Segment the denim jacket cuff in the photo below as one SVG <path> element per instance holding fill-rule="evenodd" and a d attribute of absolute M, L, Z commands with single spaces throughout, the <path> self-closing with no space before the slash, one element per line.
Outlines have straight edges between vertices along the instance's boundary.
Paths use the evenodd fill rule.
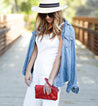
<path fill-rule="evenodd" d="M 66 88 L 66 92 L 69 93 L 71 91 L 74 93 L 78 94 L 79 90 L 79 87 L 77 86 L 71 86 Z"/>

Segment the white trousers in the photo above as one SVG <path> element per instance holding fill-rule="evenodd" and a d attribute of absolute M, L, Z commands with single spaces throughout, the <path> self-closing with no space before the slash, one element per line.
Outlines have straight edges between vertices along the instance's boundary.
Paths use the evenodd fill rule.
<path fill-rule="evenodd" d="M 23 106 L 59 106 L 59 102 L 61 89 L 62 88 L 58 87 L 59 90 L 58 95 L 58 99 L 56 101 L 52 100 L 40 99 L 36 99 L 35 96 L 35 88 L 34 88 L 36 84 L 42 85 L 45 84 L 45 80 L 44 79 L 45 77 L 48 78 L 48 76 L 44 76 L 40 75 L 38 76 L 34 75 L 31 84 L 30 82 L 30 86 L 28 86 L 25 96 L 23 104 Z"/>

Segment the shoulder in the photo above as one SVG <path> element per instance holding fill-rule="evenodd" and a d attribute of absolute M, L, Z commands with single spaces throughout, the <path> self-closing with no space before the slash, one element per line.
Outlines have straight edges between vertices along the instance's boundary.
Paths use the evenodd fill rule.
<path fill-rule="evenodd" d="M 65 24 L 63 30 L 65 38 L 66 37 L 71 37 L 73 39 L 75 35 L 75 32 L 73 26 L 69 23 L 67 24 Z"/>
<path fill-rule="evenodd" d="M 72 34 L 73 33 L 74 35 L 74 29 L 70 22 L 66 19 L 63 17 L 64 21 L 64 26 L 63 30 L 65 33 L 69 33 Z"/>

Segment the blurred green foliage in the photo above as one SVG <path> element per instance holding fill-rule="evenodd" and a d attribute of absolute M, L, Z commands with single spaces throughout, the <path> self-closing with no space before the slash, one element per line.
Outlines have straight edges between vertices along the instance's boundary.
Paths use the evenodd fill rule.
<path fill-rule="evenodd" d="M 95 11 L 95 13 L 98 17 L 98 6 Z"/>
<path fill-rule="evenodd" d="M 28 22 L 29 20 L 28 16 L 25 16 L 24 19 L 25 22 Z"/>
<path fill-rule="evenodd" d="M 34 28 L 35 19 L 37 14 L 37 12 L 33 12 L 31 9 L 32 6 L 38 6 L 40 2 L 40 0 L 0 0 L 0 14 L 4 14 L 15 13 L 21 13 L 27 15 L 33 15 L 33 19 L 31 19 L 31 25 L 30 23 L 31 29 Z M 68 6 L 67 8 L 63 10 L 63 15 L 71 24 L 72 20 L 72 17 L 75 16 L 77 9 L 77 7 L 81 6 L 84 2 L 81 0 L 60 0 L 60 5 L 68 5 Z M 98 16 L 98 8 L 96 8 L 95 12 Z M 27 18 L 23 19 L 26 21 L 30 19 L 25 19 Z"/>
<path fill-rule="evenodd" d="M 38 6 L 40 2 L 40 0 L 0 0 L 1 2 L 0 3 L 3 5 L 6 5 L 4 7 L 2 6 L 2 11 L 1 9 L 0 13 L 15 13 L 18 12 L 16 13 L 29 14 L 27 15 L 33 14 L 35 17 L 37 13 L 32 11 L 31 12 L 31 7 L 34 6 Z M 71 22 L 72 17 L 75 15 L 76 11 L 76 7 L 80 5 L 81 4 L 81 0 L 60 0 L 60 5 L 68 5 L 68 8 L 63 10 L 63 14 L 65 18 L 66 17 L 68 20 L 69 21 Z M 6 7 L 8 8 L 5 8 Z M 5 12 L 4 11 L 5 9 Z"/>
<path fill-rule="evenodd" d="M 68 7 L 64 12 L 64 16 L 66 16 L 66 17 L 71 24 L 72 21 L 72 17 L 75 16 L 76 10 L 76 8 L 82 4 L 81 0 L 66 0 Z"/>
<path fill-rule="evenodd" d="M 39 2 L 39 0 L 28 0 L 26 1 L 27 2 L 23 1 L 20 6 L 22 14 L 23 13 L 28 14 L 32 14 L 31 7 L 33 6 L 37 6 Z"/>
<path fill-rule="evenodd" d="M 35 24 L 35 19 L 32 19 L 31 22 L 30 29 L 31 31 L 34 30 Z"/>

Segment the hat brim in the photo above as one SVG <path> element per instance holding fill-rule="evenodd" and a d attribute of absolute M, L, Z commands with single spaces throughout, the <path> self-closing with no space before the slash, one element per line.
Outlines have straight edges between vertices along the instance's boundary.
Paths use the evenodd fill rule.
<path fill-rule="evenodd" d="M 68 7 L 69 6 L 66 5 L 57 7 L 47 8 L 43 8 L 36 6 L 31 8 L 31 10 L 39 13 L 48 13 L 55 12 L 61 10 L 62 10 Z"/>

